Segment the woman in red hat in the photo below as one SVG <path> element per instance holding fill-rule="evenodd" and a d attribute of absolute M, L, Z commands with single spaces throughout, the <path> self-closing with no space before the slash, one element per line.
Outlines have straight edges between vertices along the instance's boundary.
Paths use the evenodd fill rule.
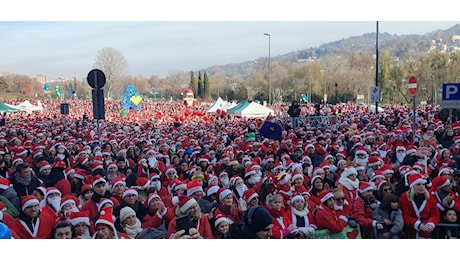
<path fill-rule="evenodd" d="M 409 177 L 409 190 L 401 195 L 399 201 L 405 225 L 404 231 L 407 237 L 412 239 L 417 238 L 430 238 L 434 229 L 440 220 L 439 210 L 434 199 L 429 194 L 425 186 L 426 180 L 423 179 L 422 175 L 418 174 L 411 174 Z"/>
<path fill-rule="evenodd" d="M 375 237 L 377 230 L 381 230 L 384 228 L 382 223 L 377 223 L 377 221 L 373 219 L 373 211 L 377 205 L 373 197 L 373 187 L 367 182 L 360 182 L 359 191 L 359 196 L 352 204 L 350 212 L 349 211 L 350 216 L 354 218 L 361 228 L 362 237 L 368 239 Z"/>
<path fill-rule="evenodd" d="M 272 232 L 272 238 L 277 239 L 289 238 L 296 235 L 300 231 L 292 222 L 292 216 L 285 213 L 283 206 L 284 206 L 283 202 L 283 198 L 280 194 L 271 194 L 267 196 L 266 204 L 268 211 L 272 217 L 274 226 Z"/>
<path fill-rule="evenodd" d="M 327 229 L 331 232 L 336 233 L 340 233 L 347 225 L 348 220 L 347 216 L 343 215 L 337 215 L 337 214 L 334 208 L 334 196 L 331 192 L 327 191 L 323 191 L 320 195 L 320 201 L 321 203 L 318 208 L 316 213 L 315 220 L 316 226 L 320 229 Z"/>
<path fill-rule="evenodd" d="M 312 234 L 317 228 L 314 222 L 314 217 L 312 213 L 308 208 L 308 202 L 306 202 L 304 198 L 300 192 L 295 192 L 291 198 L 291 208 L 287 211 L 286 215 L 291 217 L 293 224 L 297 226 L 302 235 L 307 236 Z"/>

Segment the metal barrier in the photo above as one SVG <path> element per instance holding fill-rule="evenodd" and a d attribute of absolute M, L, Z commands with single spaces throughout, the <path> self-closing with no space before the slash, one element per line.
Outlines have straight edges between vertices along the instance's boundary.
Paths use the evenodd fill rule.
<path fill-rule="evenodd" d="M 456 238 L 460 238 L 460 224 L 455 224 L 439 223 L 434 230 L 432 236 L 433 239 L 443 239 Z"/>
<path fill-rule="evenodd" d="M 303 121 L 310 124 L 312 127 L 325 126 L 331 125 L 337 123 L 337 119 L 335 115 L 330 115 L 326 116 L 307 116 L 302 118 L 302 122 Z"/>

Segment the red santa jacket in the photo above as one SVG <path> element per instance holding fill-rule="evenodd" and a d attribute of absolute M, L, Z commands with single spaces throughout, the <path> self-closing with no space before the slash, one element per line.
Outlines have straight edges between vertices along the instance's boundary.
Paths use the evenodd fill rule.
<path fill-rule="evenodd" d="M 359 198 L 355 200 L 352 204 L 352 205 L 351 209 L 349 213 L 351 217 L 355 218 L 356 222 L 360 225 L 362 229 L 371 229 L 376 226 L 377 222 L 376 220 L 373 220 L 373 212 L 371 208 L 367 207 L 366 209 L 364 200 L 360 197 Z"/>
<path fill-rule="evenodd" d="M 351 204 L 346 200 L 345 200 L 342 206 L 338 206 L 334 204 L 334 208 L 336 212 L 337 216 L 343 215 L 344 216 L 348 217 L 350 216 Z"/>
<path fill-rule="evenodd" d="M 460 212 L 460 198 L 453 192 L 452 192 L 449 194 L 454 196 L 454 198 L 450 204 L 445 207 L 444 207 L 442 202 L 437 192 L 435 191 L 434 191 L 430 193 L 430 197 L 431 195 L 435 201 L 438 208 L 439 208 L 440 212 L 447 211 L 448 209 L 452 209 L 458 213 Z"/>
<path fill-rule="evenodd" d="M 272 237 L 270 238 L 277 239 L 281 239 L 286 238 L 289 234 L 290 230 L 289 232 L 288 226 L 292 224 L 292 216 L 288 214 L 282 210 L 277 211 L 279 210 L 271 209 L 269 208 L 268 210 L 272 216 L 273 222 Z"/>
<path fill-rule="evenodd" d="M 157 228 L 163 224 L 164 224 L 165 228 L 167 228 L 172 220 L 173 219 L 175 218 L 174 209 L 169 208 L 165 208 L 165 211 L 161 213 L 158 210 L 154 211 L 153 210 L 149 208 L 149 212 L 152 214 L 147 214 L 144 218 L 142 222 L 142 224 L 146 227 L 144 228 L 154 227 L 152 228 Z"/>
<path fill-rule="evenodd" d="M 348 219 L 346 216 L 342 215 L 337 216 L 337 213 L 333 210 L 332 210 L 321 204 L 318 208 L 316 213 L 315 220 L 316 226 L 320 229 L 327 229 L 332 232 L 335 233 L 340 233 L 347 225 Z"/>
<path fill-rule="evenodd" d="M 207 217 L 203 214 L 201 214 L 201 216 L 197 224 L 196 228 L 199 232 L 200 236 L 201 236 L 206 239 L 212 239 L 213 237 L 210 225 Z M 175 234 L 177 231 L 176 217 L 174 217 L 174 219 L 169 223 L 167 235 L 168 239 L 174 232 Z"/>
<path fill-rule="evenodd" d="M 89 216 L 90 220 L 92 220 L 97 216 L 99 212 L 97 203 L 90 199 L 84 203 L 81 209 L 81 211 L 88 210 L 89 212 Z M 114 204 L 113 207 L 114 209 L 121 205 L 120 204 L 116 198 L 112 197 L 110 199 L 113 203 Z"/>
<path fill-rule="evenodd" d="M 42 214 L 46 214 L 50 216 L 55 220 L 53 221 L 57 221 L 61 216 L 61 212 L 59 210 L 56 214 L 49 206 L 50 205 L 47 205 L 41 209 Z"/>
<path fill-rule="evenodd" d="M 9 223 L 15 219 L 9 214 L 10 213 L 0 211 L 0 222 L 2 222 L 6 225 L 9 226 Z"/>
<path fill-rule="evenodd" d="M 51 232 L 54 226 L 55 222 L 53 218 L 47 214 L 41 213 L 38 218 L 33 230 L 30 230 L 26 223 L 22 220 L 17 218 L 10 222 L 9 226 L 12 231 L 16 234 L 16 238 L 23 239 L 30 239 L 34 238 L 49 239 L 51 235 Z"/>
<path fill-rule="evenodd" d="M 238 207 L 235 207 L 235 211 L 232 213 L 230 212 L 230 208 L 224 205 L 220 204 L 216 210 L 215 209 L 214 215 L 216 216 L 220 214 L 220 215 L 224 215 L 229 221 L 229 224 L 237 223 L 241 221 L 240 215 Z"/>
<path fill-rule="evenodd" d="M 403 218 L 405 225 L 405 231 L 408 237 L 413 239 L 421 237 L 428 238 L 432 235 L 419 230 L 421 222 L 425 224 L 431 225 L 434 229 L 440 220 L 439 210 L 438 209 L 435 201 L 431 195 L 429 200 L 425 200 L 418 209 L 414 201 L 409 201 L 407 195 L 407 191 L 401 195 L 399 200 L 400 206 L 402 212 Z"/>
<path fill-rule="evenodd" d="M 353 201 L 357 199 L 359 197 L 358 193 L 358 189 L 350 190 L 344 186 L 343 186 L 342 190 L 346 199 L 349 203 L 353 203 Z"/>

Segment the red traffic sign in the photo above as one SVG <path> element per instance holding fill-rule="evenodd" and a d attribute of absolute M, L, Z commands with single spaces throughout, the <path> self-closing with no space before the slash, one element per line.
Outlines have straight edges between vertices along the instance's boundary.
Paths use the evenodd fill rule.
<path fill-rule="evenodd" d="M 417 82 L 415 77 L 413 76 L 411 76 L 408 83 L 409 83 L 408 85 L 408 89 L 411 96 L 415 96 L 417 91 Z"/>

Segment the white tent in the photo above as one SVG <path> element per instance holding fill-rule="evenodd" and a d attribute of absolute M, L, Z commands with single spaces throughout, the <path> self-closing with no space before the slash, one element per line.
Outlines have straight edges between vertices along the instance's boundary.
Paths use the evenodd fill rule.
<path fill-rule="evenodd" d="M 252 102 L 246 106 L 242 107 L 234 112 L 235 115 L 245 118 L 263 118 L 268 116 L 269 114 L 274 115 L 274 110 L 259 104 L 255 102 Z"/>
<path fill-rule="evenodd" d="M 210 108 L 205 112 L 209 113 L 216 112 L 218 108 L 219 109 L 223 110 L 223 109 L 227 104 L 226 100 L 225 102 L 221 97 L 218 97 L 218 98 L 214 104 L 210 106 Z"/>
<path fill-rule="evenodd" d="M 40 101 L 38 101 L 38 106 L 33 105 L 27 100 L 17 105 L 18 106 L 14 105 L 6 104 L 7 106 L 18 109 L 25 112 L 29 113 L 29 114 L 35 111 L 43 111 L 43 109 L 42 105 Z"/>
<path fill-rule="evenodd" d="M 233 108 L 237 106 L 237 104 L 234 100 L 232 103 L 227 102 L 227 103 L 223 108 L 224 111 L 228 111 L 226 110 Z"/>

